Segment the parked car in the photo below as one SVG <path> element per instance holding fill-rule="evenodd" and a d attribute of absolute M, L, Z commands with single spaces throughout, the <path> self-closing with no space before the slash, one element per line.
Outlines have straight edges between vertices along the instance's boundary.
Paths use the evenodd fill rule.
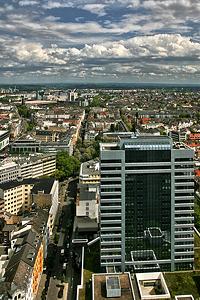
<path fill-rule="evenodd" d="M 65 261 L 63 264 L 63 270 L 66 270 L 67 267 L 67 263 Z"/>
<path fill-rule="evenodd" d="M 60 289 L 58 293 L 58 298 L 62 298 L 63 296 L 63 289 Z"/>

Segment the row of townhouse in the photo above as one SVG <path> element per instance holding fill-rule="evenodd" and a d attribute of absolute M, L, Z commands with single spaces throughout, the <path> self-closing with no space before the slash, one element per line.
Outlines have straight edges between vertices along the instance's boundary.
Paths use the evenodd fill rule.
<path fill-rule="evenodd" d="M 9 182 L 1 183 L 0 186 L 0 213 L 8 212 L 13 215 L 18 215 L 26 212 L 31 210 L 34 205 L 38 207 L 47 209 L 50 217 L 49 225 L 50 231 L 50 235 L 52 234 L 53 226 L 55 219 L 57 211 L 58 205 L 58 192 L 59 186 L 58 181 L 53 178 L 33 178 L 29 179 L 25 179 L 15 180 Z"/>
<path fill-rule="evenodd" d="M 13 141 L 16 138 L 20 135 L 22 126 L 21 120 L 19 117 L 19 115 L 17 109 L 13 104 L 5 105 L 1 104 L 0 107 L 0 130 L 8 130 L 9 132 L 9 140 Z"/>
<path fill-rule="evenodd" d="M 15 180 L 8 183 L 0 184 L 0 198 L 3 203 L 3 206 L 0 212 L 0 240 L 2 249 L 4 248 L 4 255 L 0 255 L 0 299 L 4 300 L 9 299 L 15 300 L 18 299 L 30 300 L 35 299 L 43 269 L 43 262 L 47 255 L 47 248 L 50 242 L 50 238 L 54 224 L 58 206 L 58 181 L 53 178 L 43 178 L 39 179 L 27 179 L 20 181 Z M 18 213 L 23 212 L 23 217 Z"/>
<path fill-rule="evenodd" d="M 11 224 L 7 221 L 2 231 L 5 234 L 9 233 L 10 237 L 10 246 L 6 249 L 7 255 L 0 256 L 1 269 L 0 294 L 2 300 L 9 299 L 15 300 L 18 299 L 31 300 L 35 298 L 39 285 L 43 268 L 43 261 L 47 254 L 47 246 L 49 243 L 49 213 L 41 209 L 38 209 L 25 218 L 19 219 L 17 223 Z M 0 219 L 6 215 L 0 215 Z"/>
<path fill-rule="evenodd" d="M 41 177 L 39 176 L 45 175 L 49 176 L 50 175 L 56 170 L 56 157 L 54 153 L 50 153 L 44 154 L 41 153 L 40 155 L 17 155 L 15 156 L 13 155 L 4 159 L 4 160 L 0 162 L 0 182 L 6 182 L 12 180 L 14 180 L 20 177 L 24 178 L 22 179 L 34 178 Z"/>

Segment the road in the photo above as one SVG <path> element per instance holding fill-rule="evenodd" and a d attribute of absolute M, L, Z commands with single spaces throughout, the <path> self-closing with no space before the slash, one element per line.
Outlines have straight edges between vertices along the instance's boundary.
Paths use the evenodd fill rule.
<path fill-rule="evenodd" d="M 74 201 L 74 196 L 77 190 L 77 180 L 72 180 L 69 182 L 67 181 L 64 186 L 60 188 L 60 203 L 56 220 L 56 225 L 53 232 L 55 234 L 58 227 L 59 221 L 59 217 L 63 214 L 60 232 L 56 232 L 59 234 L 59 240 L 57 246 L 57 250 L 54 250 L 55 247 L 52 239 L 51 246 L 50 244 L 48 253 L 49 257 L 54 251 L 55 259 L 54 267 L 53 267 L 49 281 L 49 286 L 46 299 L 52 300 L 53 299 L 58 299 L 58 292 L 63 285 L 61 282 L 62 276 L 65 275 L 66 283 L 64 289 L 63 300 L 72 300 L 76 299 L 76 287 L 80 282 L 80 270 L 76 270 L 73 266 L 73 262 L 71 242 L 71 236 L 66 228 L 67 223 L 71 216 L 70 215 L 71 208 L 70 207 L 71 202 Z M 69 249 L 66 250 L 63 258 L 61 261 L 61 249 L 64 248 L 65 241 L 69 241 Z M 63 266 L 64 256 L 68 261 L 67 269 L 63 271 Z M 64 201 L 67 188 L 69 191 L 66 202 Z"/>

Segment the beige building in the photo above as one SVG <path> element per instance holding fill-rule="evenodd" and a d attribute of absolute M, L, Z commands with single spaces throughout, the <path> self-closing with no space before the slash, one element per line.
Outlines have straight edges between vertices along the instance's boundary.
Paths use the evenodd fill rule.
<path fill-rule="evenodd" d="M 88 184 L 96 184 L 100 183 L 100 174 L 99 163 L 99 159 L 97 158 L 94 159 L 81 164 L 79 176 L 79 183 Z"/>
<path fill-rule="evenodd" d="M 28 158 L 20 160 L 18 160 L 18 162 L 21 166 L 21 177 L 25 179 L 26 178 L 35 178 L 39 177 L 43 175 L 51 175 L 56 169 L 56 158 L 55 154 L 44 154 L 40 156 L 29 156 Z"/>
<path fill-rule="evenodd" d="M 7 158 L 0 162 L 0 182 L 4 182 L 12 180 L 14 180 L 21 175 L 20 166 L 15 162 L 11 160 L 13 159 Z"/>
<path fill-rule="evenodd" d="M 16 215 L 25 211 L 30 211 L 34 204 L 41 208 L 48 208 L 49 213 L 50 217 L 49 223 L 50 231 L 50 236 L 52 233 L 53 225 L 55 221 L 56 214 L 58 206 L 58 185 L 59 187 L 58 181 L 53 178 L 46 178 L 34 179 L 30 178 L 32 179 L 16 180 L 0 184 L 0 213 L 7 212 Z"/>
<path fill-rule="evenodd" d="M 17 178 L 22 177 L 23 179 L 34 178 L 41 177 L 39 176 L 45 175 L 49 176 L 50 175 L 56 170 L 56 155 L 54 154 L 42 154 L 38 156 L 33 154 L 34 155 L 12 157 L 7 158 L 0 163 L 0 181 L 1 183 L 17 179 Z"/>
<path fill-rule="evenodd" d="M 38 141 L 51 142 L 55 142 L 59 137 L 59 132 L 54 131 L 50 130 L 36 130 L 35 135 L 36 140 Z"/>

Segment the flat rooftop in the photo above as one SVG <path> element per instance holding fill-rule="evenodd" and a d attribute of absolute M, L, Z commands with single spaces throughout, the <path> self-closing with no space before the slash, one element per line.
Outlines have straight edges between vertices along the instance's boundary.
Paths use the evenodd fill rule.
<path fill-rule="evenodd" d="M 134 298 L 133 294 L 132 293 L 132 285 L 130 281 L 129 273 L 119 274 L 120 273 L 116 273 L 112 274 L 108 273 L 106 274 L 93 274 L 93 300 L 99 300 L 110 299 L 115 300 L 113 299 L 120 300 L 133 300 Z M 119 277 L 121 289 L 121 297 L 116 297 L 108 298 L 106 294 L 106 277 L 109 276 L 114 276 Z"/>
<path fill-rule="evenodd" d="M 177 295 L 176 297 L 175 295 L 175 300 L 194 300 L 193 296 L 191 295 Z"/>

